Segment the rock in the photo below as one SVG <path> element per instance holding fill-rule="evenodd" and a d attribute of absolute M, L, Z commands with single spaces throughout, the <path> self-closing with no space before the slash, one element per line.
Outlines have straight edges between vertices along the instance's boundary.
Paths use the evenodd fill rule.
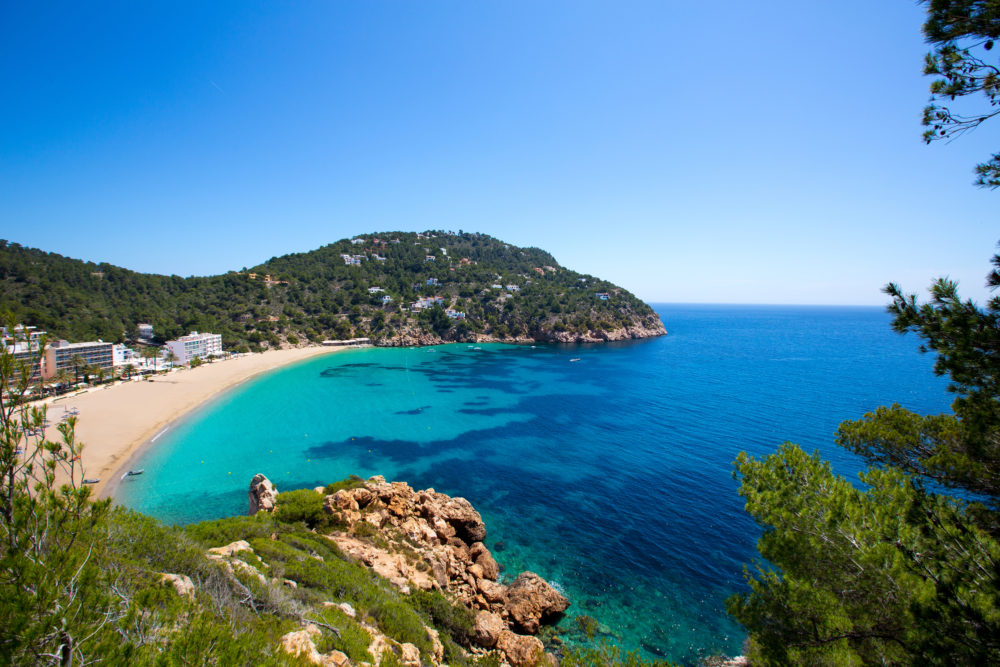
<path fill-rule="evenodd" d="M 319 629 L 314 624 L 310 624 L 301 630 L 287 633 L 281 637 L 280 642 L 282 649 L 290 655 L 304 658 L 313 664 L 319 665 L 323 663 L 323 657 L 319 654 L 313 641 L 313 637 L 318 637 L 320 633 Z"/>
<path fill-rule="evenodd" d="M 359 506 L 352 493 L 349 491 L 341 489 L 336 492 L 332 497 L 332 504 L 338 509 L 355 511 L 359 510 Z"/>
<path fill-rule="evenodd" d="M 262 510 L 264 511 L 271 512 L 275 509 L 277 490 L 271 481 L 263 474 L 257 474 L 252 478 L 249 489 L 249 515 L 253 515 Z"/>
<path fill-rule="evenodd" d="M 504 621 L 496 614 L 486 611 L 480 611 L 475 617 L 475 621 L 473 633 L 473 641 L 478 645 L 487 648 L 494 648 L 500 635 L 506 629 Z"/>
<path fill-rule="evenodd" d="M 448 498 L 442 494 L 434 494 L 440 503 L 435 514 L 454 527 L 457 536 L 467 543 L 481 542 L 486 537 L 486 527 L 480 515 L 473 507 L 469 501 L 461 497 Z"/>
<path fill-rule="evenodd" d="M 484 547 L 484 551 L 475 557 L 475 564 L 481 568 L 483 572 L 483 577 L 491 580 L 496 581 L 499 576 L 500 570 L 499 566 L 488 550 Z"/>
<path fill-rule="evenodd" d="M 539 638 L 519 635 L 505 629 L 500 634 L 495 646 L 504 653 L 512 667 L 535 667 L 544 653 L 544 647 Z"/>
<path fill-rule="evenodd" d="M 318 487 L 314 487 L 313 491 L 317 493 L 322 495 L 325 491 L 325 487 L 319 486 Z"/>
<path fill-rule="evenodd" d="M 323 656 L 324 663 L 336 667 L 345 667 L 351 664 L 347 655 L 338 650 L 333 650 Z"/>
<path fill-rule="evenodd" d="M 362 508 L 365 507 L 375 499 L 375 495 L 366 488 L 362 487 L 353 490 L 353 496 L 358 505 Z"/>
<path fill-rule="evenodd" d="M 172 585 L 178 595 L 188 597 L 193 599 L 195 590 L 191 579 L 186 575 L 180 575 L 168 573 L 161 573 L 161 583 Z"/>
<path fill-rule="evenodd" d="M 230 557 L 241 551 L 252 551 L 252 549 L 248 542 L 244 540 L 240 540 L 221 547 L 210 548 L 207 553 L 209 558 L 213 558 Z"/>
<path fill-rule="evenodd" d="M 529 634 L 537 633 L 541 622 L 560 615 L 570 604 L 569 600 L 553 588 L 543 579 L 533 572 L 523 572 L 507 587 L 507 600 L 505 607 L 509 614 L 514 628 Z"/>
<path fill-rule="evenodd" d="M 506 587 L 495 582 L 485 579 L 481 579 L 477 581 L 477 588 L 488 602 L 493 603 L 501 603 L 506 599 L 507 591 Z"/>
<path fill-rule="evenodd" d="M 425 626 L 425 628 L 431 641 L 434 661 L 438 664 L 442 663 L 444 659 L 444 647 L 440 640 L 438 631 L 430 627 Z"/>
<path fill-rule="evenodd" d="M 344 602 L 337 605 L 340 610 L 346 615 L 351 618 L 356 618 L 356 611 L 351 604 Z"/>
<path fill-rule="evenodd" d="M 420 667 L 420 653 L 418 647 L 411 643 L 404 643 L 400 645 L 401 653 L 400 658 L 401 663 L 406 667 Z"/>
<path fill-rule="evenodd" d="M 294 581 L 289 579 L 283 579 L 282 583 L 287 587 L 293 589 L 293 590 L 297 589 L 297 582 Z"/>

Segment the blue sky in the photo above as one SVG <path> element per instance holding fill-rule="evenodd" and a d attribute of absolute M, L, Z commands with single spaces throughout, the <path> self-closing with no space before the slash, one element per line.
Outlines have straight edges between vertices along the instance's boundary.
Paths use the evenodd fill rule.
<path fill-rule="evenodd" d="M 819 2 L 455 2 L 177 3 L 2 3 L 0 9 L 0 237 L 78 258 L 112 263 L 143 271 L 189 275 L 220 273 L 370 231 L 443 229 L 487 232 L 513 244 L 543 247 L 568 267 L 614 280 L 648 301 L 762 303 L 883 304 L 880 287 L 892 279 L 917 292 L 941 274 L 959 280 L 967 296 L 984 299 L 983 279 L 1000 234 L 996 218 L 1000 193 L 974 189 L 972 167 L 1000 148 L 1000 122 L 948 144 L 923 145 L 919 120 L 930 80 L 922 76 L 922 8 L 910 0 Z"/>

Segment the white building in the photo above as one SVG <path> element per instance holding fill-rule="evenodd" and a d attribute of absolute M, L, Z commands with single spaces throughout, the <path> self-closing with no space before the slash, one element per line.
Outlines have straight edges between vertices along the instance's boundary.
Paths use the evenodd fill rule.
<path fill-rule="evenodd" d="M 175 355 L 175 363 L 182 364 L 188 363 L 193 359 L 221 355 L 222 351 L 221 334 L 201 333 L 193 331 L 188 335 L 166 342 L 166 348 Z"/>
<path fill-rule="evenodd" d="M 137 328 L 138 338 L 142 340 L 152 340 L 154 333 L 153 325 L 149 323 L 138 323 Z"/>
<path fill-rule="evenodd" d="M 50 379 L 62 371 L 73 372 L 80 366 L 87 365 L 110 371 L 113 366 L 113 343 L 103 341 L 71 343 L 64 340 L 58 340 L 45 349 L 45 359 L 43 369 L 43 377 Z"/>

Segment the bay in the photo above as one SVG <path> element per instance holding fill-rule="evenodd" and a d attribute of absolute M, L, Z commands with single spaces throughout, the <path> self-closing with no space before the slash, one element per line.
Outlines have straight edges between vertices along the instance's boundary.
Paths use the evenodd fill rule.
<path fill-rule="evenodd" d="M 586 641 L 573 619 L 583 613 L 599 621 L 598 638 L 644 654 L 689 662 L 710 654 L 739 654 L 745 634 L 724 612 L 724 598 L 742 588 L 742 565 L 753 561 L 759 528 L 743 511 L 731 465 L 739 450 L 762 457 L 787 440 L 821 452 L 840 474 L 855 478 L 862 462 L 832 442 L 838 423 L 893 402 L 926 414 L 946 411 L 951 400 L 944 379 L 932 375 L 933 357 L 917 353 L 918 339 L 893 333 L 883 308 L 656 304 L 670 335 L 656 339 L 599 345 L 454 345 L 409 349 L 366 348 L 320 357 L 258 378 L 221 397 L 163 435 L 139 464 L 147 474 L 122 483 L 115 500 L 168 522 L 185 523 L 246 512 L 246 488 L 252 475 L 262 471 L 282 490 L 319 486 L 352 474 L 375 475 L 468 498 L 483 515 L 489 529 L 486 541 L 508 577 L 530 568 L 560 587 L 574 603 L 560 626 L 570 643 Z"/>

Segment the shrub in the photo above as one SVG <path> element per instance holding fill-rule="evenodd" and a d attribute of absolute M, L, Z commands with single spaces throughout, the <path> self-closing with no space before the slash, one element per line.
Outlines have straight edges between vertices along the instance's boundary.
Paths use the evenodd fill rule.
<path fill-rule="evenodd" d="M 352 489 L 361 487 L 365 484 L 365 480 L 357 475 L 350 475 L 350 476 L 340 481 L 329 484 L 324 489 L 324 494 L 329 495 L 333 494 L 342 489 Z"/>
<path fill-rule="evenodd" d="M 323 496 L 311 489 L 301 489 L 287 492 L 279 493 L 276 499 L 276 509 L 274 513 L 275 518 L 284 523 L 304 522 L 308 528 L 325 527 L 329 521 L 329 515 L 323 511 Z"/>

